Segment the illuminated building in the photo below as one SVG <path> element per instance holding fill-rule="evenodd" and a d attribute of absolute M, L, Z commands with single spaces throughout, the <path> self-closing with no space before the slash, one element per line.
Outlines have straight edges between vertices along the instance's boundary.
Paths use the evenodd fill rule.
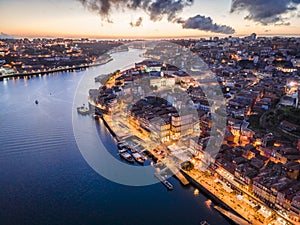
<path fill-rule="evenodd" d="M 171 125 L 172 125 L 171 129 L 172 133 L 171 138 L 174 140 L 178 140 L 182 137 L 189 135 L 193 133 L 193 115 L 188 113 L 184 115 L 182 115 L 176 114 L 171 116 Z"/>

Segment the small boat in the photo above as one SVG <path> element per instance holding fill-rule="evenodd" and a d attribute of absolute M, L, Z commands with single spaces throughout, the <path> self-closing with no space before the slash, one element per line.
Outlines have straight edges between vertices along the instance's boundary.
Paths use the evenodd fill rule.
<path fill-rule="evenodd" d="M 127 144 L 126 142 L 118 142 L 117 147 L 118 145 L 118 149 L 124 149 L 131 150 Z"/>
<path fill-rule="evenodd" d="M 35 103 L 36 105 L 39 104 L 38 100 L 35 100 Z"/>
<path fill-rule="evenodd" d="M 123 149 L 118 149 L 119 154 L 120 153 L 124 153 L 127 152 L 127 149 L 125 148 L 121 148 Z"/>
<path fill-rule="evenodd" d="M 84 103 L 83 106 L 77 108 L 77 112 L 82 115 L 88 115 L 90 111 L 89 110 L 87 107 L 86 108 Z"/>
<path fill-rule="evenodd" d="M 130 163 L 134 163 L 134 160 L 132 156 L 127 152 L 122 152 L 124 153 L 120 153 L 120 157 L 124 159 L 125 160 Z"/>
<path fill-rule="evenodd" d="M 133 152 L 135 153 L 132 153 L 133 158 L 139 163 L 142 164 L 144 164 L 144 160 L 145 161 L 143 156 L 139 153 L 137 152 Z"/>
<path fill-rule="evenodd" d="M 127 147 L 125 143 L 123 142 L 118 142 L 117 147 L 119 148 L 117 149 L 122 149 Z"/>
<path fill-rule="evenodd" d="M 163 182 L 165 185 L 169 190 L 173 190 L 173 185 L 169 182 L 166 180 L 163 181 Z"/>
<path fill-rule="evenodd" d="M 132 152 L 130 153 L 136 153 L 138 151 L 134 148 L 133 148 L 128 149 Z"/>
<path fill-rule="evenodd" d="M 211 225 L 206 221 L 202 221 L 201 220 L 200 225 Z"/>
<path fill-rule="evenodd" d="M 157 179 L 169 189 L 167 190 L 173 190 L 173 185 L 160 175 L 161 174 L 156 173 L 154 174 Z"/>

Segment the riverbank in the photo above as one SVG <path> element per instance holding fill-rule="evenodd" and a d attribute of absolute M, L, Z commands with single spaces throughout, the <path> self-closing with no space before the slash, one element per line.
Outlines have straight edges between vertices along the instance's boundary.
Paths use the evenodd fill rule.
<path fill-rule="evenodd" d="M 181 170 L 180 173 L 183 174 L 187 181 L 187 183 L 191 183 L 195 187 L 200 190 L 203 194 L 214 202 L 218 205 L 222 206 L 224 209 L 232 211 L 250 223 L 250 222 L 255 225 L 262 225 L 264 224 L 257 219 L 258 217 L 254 209 L 249 206 L 245 203 L 236 199 L 236 195 L 230 193 L 226 193 L 218 184 L 214 182 L 214 178 L 212 174 L 208 177 L 204 178 L 204 173 L 200 171 L 196 170 L 189 172 Z M 118 126 L 122 123 L 118 120 L 120 119 L 114 120 L 107 115 L 104 115 L 101 119 L 113 138 L 117 140 L 122 139 L 123 133 L 125 129 Z M 139 133 L 135 133 L 139 136 L 142 135 Z M 205 182 L 212 182 L 209 184 Z M 143 137 L 139 137 L 143 140 Z M 148 151 L 152 152 L 151 149 Z M 244 210 L 247 209 L 247 212 Z"/>
<path fill-rule="evenodd" d="M 267 217 L 265 217 L 261 214 L 259 210 L 249 204 L 248 197 L 245 193 L 242 197 L 241 194 L 239 199 L 237 195 L 232 192 L 228 192 L 228 190 L 224 190 L 222 186 L 213 175 L 209 175 L 197 170 L 193 170 L 189 172 L 185 171 L 185 174 L 190 181 L 197 187 L 202 190 L 213 200 L 217 203 L 228 209 L 230 209 L 247 221 L 248 221 L 252 224 L 257 225 L 262 225 L 266 223 L 273 224 L 277 224 L 276 221 L 271 222 L 273 219 L 274 213 Z"/>
<path fill-rule="evenodd" d="M 37 224 L 50 225 L 54 224 L 91 225 L 96 223 L 120 225 L 129 224 L 143 225 L 164 224 L 181 225 L 185 224 L 198 225 L 200 221 L 207 220 L 210 224 L 231 225 L 216 212 L 208 209 L 204 203 L 207 199 L 201 196 L 195 197 L 192 192 L 181 187 L 175 179 L 169 180 L 174 186 L 174 191 L 169 191 L 160 183 L 151 186 L 135 187 L 118 184 L 107 179 L 95 172 L 84 159 L 74 137 L 72 117 L 70 113 L 74 114 L 74 124 L 78 124 L 81 136 L 82 145 L 91 151 L 96 164 L 100 164 L 101 150 L 96 146 L 100 135 L 107 148 L 114 156 L 118 157 L 115 143 L 104 124 L 93 121 L 91 116 L 79 116 L 75 108 L 86 102 L 87 91 L 80 92 L 82 97 L 73 104 L 74 97 L 78 84 L 83 77 L 90 77 L 91 83 L 83 83 L 89 87 L 94 84 L 93 77 L 100 73 L 98 67 L 90 69 L 87 73 L 61 73 L 40 78 L 33 78 L 28 82 L 9 80 L 5 82 L 0 82 L 0 93 L 2 97 L 0 141 L 1 142 L 0 169 L 6 172 L 1 174 L 0 180 L 1 190 L 0 199 L 2 211 L 1 218 L 1 224 L 17 225 L 22 224 Z M 155 212 L 155 216 L 148 216 L 150 211 Z M 33 102 L 38 98 L 39 102 L 38 107 Z M 115 59 L 123 55 L 116 54 Z M 177 203 L 173 204 L 175 198 Z"/>
<path fill-rule="evenodd" d="M 24 77 L 28 77 L 40 75 L 50 74 L 58 72 L 71 72 L 79 70 L 82 70 L 93 67 L 104 65 L 112 61 L 114 59 L 112 58 L 111 57 L 106 60 L 99 62 L 90 64 L 86 64 L 77 66 L 68 67 L 51 69 L 44 71 L 40 71 L 28 72 L 18 73 L 6 75 L 0 75 L 0 81 L 1 81 L 5 78 L 11 78 Z"/>
<path fill-rule="evenodd" d="M 103 116 L 100 117 L 106 127 L 112 136 L 116 141 L 119 141 L 119 139 L 116 134 L 111 128 Z"/>
<path fill-rule="evenodd" d="M 186 171 L 180 171 L 186 173 L 184 174 L 193 185 L 203 191 L 205 195 L 218 204 L 227 209 L 234 212 L 246 221 L 252 224 L 256 225 L 271 224 L 269 225 L 285 224 L 277 221 L 283 220 L 282 216 L 272 210 L 261 201 L 253 196 L 251 193 L 239 189 L 231 188 L 223 181 L 221 181 L 221 177 L 217 178 L 215 171 L 209 171 L 203 172 L 196 169 L 188 172 Z M 129 135 L 135 136 L 142 140 L 143 140 L 140 144 L 157 158 L 159 163 L 161 162 L 170 169 L 170 167 L 167 161 L 171 161 L 172 155 L 166 153 L 166 148 L 159 148 L 159 143 L 153 143 L 149 137 L 140 130 L 136 130 L 136 127 L 129 122 L 124 112 L 123 105 L 116 106 L 116 108 L 112 118 L 109 114 L 104 116 L 107 123 L 106 125 L 110 132 L 113 133 L 112 136 L 117 136 L 121 140 Z M 176 159 L 172 163 L 177 162 L 176 165 L 180 165 Z M 292 224 L 296 224 L 296 223 L 286 220 Z"/>
<path fill-rule="evenodd" d="M 250 223 L 250 218 L 243 216 L 245 215 L 241 212 L 239 212 L 233 204 L 229 204 L 228 202 L 224 201 L 224 199 L 215 194 L 217 191 L 218 190 L 213 190 L 213 188 L 209 188 L 204 182 L 199 182 L 199 180 L 195 179 L 197 178 L 191 175 L 193 174 L 186 171 L 181 171 L 186 177 L 193 186 L 197 188 L 205 195 L 210 199 L 216 204 L 220 205 L 224 209 L 233 211 L 240 216 L 246 220 Z M 264 224 L 258 221 L 251 221 L 252 224 L 257 224 L 262 225 Z"/>
<path fill-rule="evenodd" d="M 187 172 L 186 170 L 185 174 L 193 184 L 204 192 L 210 198 L 224 207 L 233 211 L 246 221 L 255 225 L 262 225 L 266 223 L 271 225 L 284 224 L 288 223 L 278 223 L 282 218 L 262 202 L 253 197 L 253 194 L 236 188 L 225 181 L 222 181 L 222 175 L 216 175 L 220 172 L 218 169 L 211 171 L 207 171 L 203 172 L 197 169 Z M 122 140 L 124 137 L 135 136 L 139 138 L 140 142 L 137 142 L 141 145 L 156 157 L 158 162 L 160 162 L 172 171 L 170 165 L 176 164 L 177 169 L 182 163 L 172 149 L 171 149 L 152 138 L 150 133 L 145 134 L 140 127 L 137 128 L 134 123 L 127 118 L 126 109 L 126 104 L 122 103 L 118 104 L 118 106 L 115 102 L 113 114 L 104 115 L 108 126 L 111 131 Z M 172 175 L 177 173 L 172 172 Z"/>

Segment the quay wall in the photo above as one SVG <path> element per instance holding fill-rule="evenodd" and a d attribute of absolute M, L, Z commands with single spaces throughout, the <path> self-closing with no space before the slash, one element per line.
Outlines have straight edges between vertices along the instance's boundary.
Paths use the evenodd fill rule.
<path fill-rule="evenodd" d="M 215 203 L 221 206 L 227 210 L 229 210 L 236 213 L 238 215 L 245 219 L 247 219 L 248 218 L 244 218 L 244 216 L 240 214 L 216 196 L 203 186 L 182 170 L 181 171 L 182 173 L 192 185 L 200 190 L 201 192 Z"/>

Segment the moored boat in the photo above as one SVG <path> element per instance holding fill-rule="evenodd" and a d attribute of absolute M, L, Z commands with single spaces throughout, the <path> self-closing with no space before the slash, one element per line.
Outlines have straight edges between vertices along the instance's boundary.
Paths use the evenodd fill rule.
<path fill-rule="evenodd" d="M 124 153 L 127 152 L 128 154 L 127 149 L 123 148 L 122 149 L 118 149 L 119 154 L 120 153 Z"/>
<path fill-rule="evenodd" d="M 144 160 L 145 161 L 143 156 L 139 153 L 137 152 L 133 152 L 135 153 L 132 153 L 133 158 L 139 163 L 142 164 L 144 164 Z"/>
<path fill-rule="evenodd" d="M 84 103 L 83 106 L 77 108 L 77 112 L 80 114 L 84 115 L 88 115 L 90 112 L 88 108 L 84 106 L 86 105 Z"/>
<path fill-rule="evenodd" d="M 133 148 L 128 149 L 132 152 L 130 153 L 136 153 L 138 151 L 134 148 Z"/>
<path fill-rule="evenodd" d="M 125 160 L 130 163 L 134 163 L 134 160 L 132 156 L 127 152 L 122 152 L 121 154 L 120 152 L 120 157 L 124 159 Z"/>
<path fill-rule="evenodd" d="M 163 182 L 165 185 L 169 190 L 173 190 L 173 185 L 169 182 L 166 180 L 163 181 Z"/>
<path fill-rule="evenodd" d="M 126 149 L 131 151 L 131 149 L 126 142 L 120 141 L 120 143 L 119 141 L 117 145 L 118 149 Z"/>
<path fill-rule="evenodd" d="M 165 185 L 168 189 L 169 190 L 173 190 L 173 185 L 160 175 L 161 174 L 156 173 L 154 174 L 157 179 L 161 181 L 161 183 Z"/>

